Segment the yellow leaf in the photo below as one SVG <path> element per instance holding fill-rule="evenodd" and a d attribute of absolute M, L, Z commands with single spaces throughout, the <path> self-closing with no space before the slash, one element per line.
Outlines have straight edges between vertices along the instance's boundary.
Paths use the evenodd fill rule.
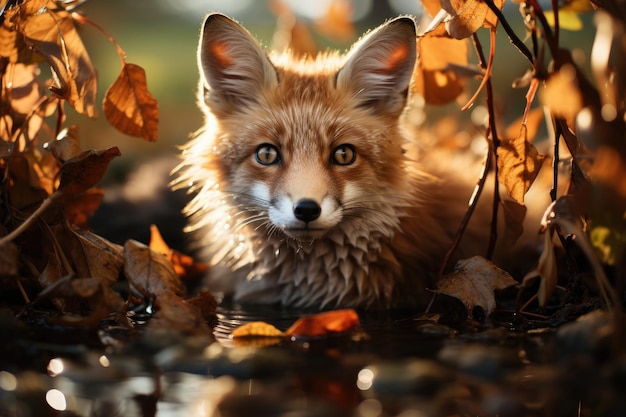
<path fill-rule="evenodd" d="M 559 10 L 559 28 L 572 31 L 578 31 L 582 29 L 584 25 L 582 21 L 576 12 L 572 11 L 564 10 Z M 550 26 L 555 26 L 555 17 L 553 11 L 545 11 L 544 14 Z"/>
<path fill-rule="evenodd" d="M 140 66 L 126 63 L 123 67 L 121 72 L 116 80 L 107 91 L 105 95 L 103 106 L 106 117 L 112 125 L 122 132 L 132 136 L 141 137 L 149 141 L 155 141 L 158 136 L 158 124 L 159 118 L 158 103 L 148 90 L 145 72 Z"/>
<path fill-rule="evenodd" d="M 231 334 L 232 338 L 267 337 L 282 337 L 284 334 L 274 326 L 268 323 L 260 321 L 253 322 L 247 323 L 235 329 Z"/>
<path fill-rule="evenodd" d="M 508 193 L 514 200 L 520 204 L 524 204 L 524 196 L 536 178 L 542 165 L 545 156 L 539 154 L 537 150 L 532 144 L 527 141 L 527 130 L 525 125 L 522 125 L 519 136 L 515 139 L 504 142 L 498 149 L 498 179 L 500 183 L 504 184 Z"/>

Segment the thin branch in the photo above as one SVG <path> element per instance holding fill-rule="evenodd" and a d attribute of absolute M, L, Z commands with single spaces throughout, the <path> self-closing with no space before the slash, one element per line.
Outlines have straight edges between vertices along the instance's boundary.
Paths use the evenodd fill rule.
<path fill-rule="evenodd" d="M 73 20 L 83 24 L 88 24 L 92 26 L 102 33 L 114 46 L 122 62 L 122 66 L 126 65 L 126 54 L 125 52 L 110 33 L 101 26 L 100 25 L 79 13 L 73 11 L 71 14 Z"/>
<path fill-rule="evenodd" d="M 485 3 L 496 16 L 498 20 L 507 34 L 511 43 L 518 49 L 521 54 L 525 56 L 533 66 L 535 60 L 532 53 L 530 51 L 520 38 L 517 36 L 511 27 L 508 23 L 502 12 L 493 2 L 493 0 L 484 0 Z"/>
<path fill-rule="evenodd" d="M 12 241 L 32 225 L 37 219 L 52 203 L 56 201 L 62 196 L 62 192 L 56 191 L 45 199 L 39 207 L 23 222 L 15 229 L 10 233 L 4 237 L 0 238 L 0 246 Z"/>

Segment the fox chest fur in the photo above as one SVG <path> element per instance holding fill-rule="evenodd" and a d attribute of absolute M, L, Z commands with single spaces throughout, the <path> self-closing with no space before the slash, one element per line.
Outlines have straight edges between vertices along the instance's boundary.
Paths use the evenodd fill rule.
<path fill-rule="evenodd" d="M 198 56 L 201 77 L 199 102 L 206 115 L 206 125 L 186 147 L 179 182 L 189 185 L 194 197 L 186 209 L 191 218 L 190 226 L 212 265 L 208 288 L 223 291 L 243 303 L 277 303 L 297 307 L 390 307 L 416 304 L 457 228 L 470 189 L 461 191 L 460 184 L 446 183 L 447 198 L 442 197 L 442 181 L 422 171 L 418 162 L 405 156 L 406 136 L 402 122 L 416 57 L 414 21 L 406 17 L 389 21 L 360 40 L 345 56 L 330 54 L 298 61 L 287 55 L 268 56 L 251 35 L 239 24 L 220 14 L 210 14 L 204 22 Z M 448 196 L 460 202 L 454 210 Z"/>

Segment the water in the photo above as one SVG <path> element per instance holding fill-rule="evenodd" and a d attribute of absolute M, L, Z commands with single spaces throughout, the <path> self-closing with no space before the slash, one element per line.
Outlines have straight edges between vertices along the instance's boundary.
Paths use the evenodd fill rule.
<path fill-rule="evenodd" d="M 220 307 L 212 336 L 188 337 L 166 333 L 141 334 L 115 348 L 97 348 L 73 344 L 29 345 L 30 353 L 21 352 L 19 366 L 10 364 L 11 352 L 6 352 L 0 379 L 0 416 L 204 416 L 208 417 L 265 416 L 437 417 L 442 416 L 626 416 L 626 356 L 611 351 L 607 314 L 598 314 L 587 321 L 558 329 L 536 329 L 521 331 L 499 325 L 462 321 L 444 324 L 432 320 L 435 316 L 409 312 L 360 313 L 361 328 L 349 334 L 320 338 L 285 339 L 271 346 L 241 345 L 230 337 L 230 331 L 246 322 L 264 320 L 283 330 L 289 327 L 302 313 L 269 309 L 244 310 L 232 307 Z M 30 368 L 23 360 L 25 356 L 33 358 Z"/>

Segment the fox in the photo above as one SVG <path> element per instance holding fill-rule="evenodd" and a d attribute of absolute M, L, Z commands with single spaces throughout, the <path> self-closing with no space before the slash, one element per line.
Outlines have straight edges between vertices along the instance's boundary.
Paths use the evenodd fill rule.
<path fill-rule="evenodd" d="M 358 40 L 345 54 L 331 51 L 312 57 L 296 57 L 289 52 L 267 51 L 249 31 L 225 14 L 211 13 L 205 17 L 198 47 L 199 86 L 198 101 L 206 122 L 184 147 L 177 182 L 188 187 L 192 196 L 184 212 L 190 218 L 187 231 L 193 233 L 211 267 L 206 283 L 209 289 L 239 304 L 271 304 L 297 308 L 400 308 L 421 305 L 433 284 L 438 268 L 457 231 L 476 181 L 465 170 L 421 161 L 408 148 L 416 146 L 406 116 L 411 101 L 413 72 L 417 61 L 415 20 L 405 15 L 387 21 Z M 485 246 L 485 237 L 490 232 L 488 215 L 467 230 L 455 255 L 475 254 Z"/>

